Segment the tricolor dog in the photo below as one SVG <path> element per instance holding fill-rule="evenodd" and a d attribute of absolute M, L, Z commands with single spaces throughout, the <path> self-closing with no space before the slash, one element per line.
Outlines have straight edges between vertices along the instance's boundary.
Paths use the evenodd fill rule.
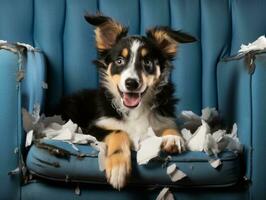
<path fill-rule="evenodd" d="M 131 172 L 131 148 L 134 148 L 134 144 L 146 136 L 148 128 L 151 127 L 157 135 L 167 138 L 161 147 L 163 151 L 171 153 L 181 153 L 184 149 L 184 142 L 179 132 L 175 122 L 175 105 L 177 101 L 174 97 L 174 87 L 169 78 L 171 72 L 173 67 L 171 63 L 176 54 L 179 43 L 195 42 L 195 38 L 185 33 L 173 30 L 167 27 L 154 27 L 146 31 L 146 36 L 127 36 L 128 28 L 108 17 L 99 14 L 93 15 L 86 14 L 85 18 L 87 22 L 95 27 L 95 35 L 98 58 L 95 62 L 98 68 L 100 80 L 100 85 L 98 90 L 87 90 L 81 91 L 68 97 L 63 98 L 61 104 L 61 114 L 65 120 L 70 119 L 81 127 L 85 133 L 94 135 L 97 139 L 102 140 L 107 144 L 107 153 L 105 163 L 107 181 L 115 188 L 119 189 L 124 187 Z"/>

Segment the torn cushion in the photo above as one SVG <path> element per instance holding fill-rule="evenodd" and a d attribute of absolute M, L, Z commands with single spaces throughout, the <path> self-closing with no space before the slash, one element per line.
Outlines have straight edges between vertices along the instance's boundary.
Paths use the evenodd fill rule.
<path fill-rule="evenodd" d="M 132 151 L 132 174 L 129 180 L 129 184 L 133 185 L 152 186 L 165 186 L 182 187 L 186 186 L 193 187 L 224 187 L 236 184 L 241 179 L 241 165 L 239 155 L 230 151 L 226 151 L 219 154 L 219 157 L 222 162 L 222 165 L 215 169 L 208 163 L 212 158 L 207 155 L 203 152 L 187 152 L 177 155 L 172 155 L 170 159 L 166 154 L 161 153 L 159 157 L 152 160 L 146 165 L 138 165 L 136 161 L 136 153 Z M 98 159 L 98 151 L 94 148 L 88 145 L 76 145 L 77 149 L 67 142 L 52 140 L 43 140 L 42 145 L 33 145 L 28 154 L 27 161 L 27 165 L 30 172 L 35 175 L 42 178 L 59 181 L 67 181 L 91 183 L 107 184 L 104 172 L 99 170 Z M 166 172 L 166 167 L 174 163 L 178 166 L 178 168 L 188 176 L 177 182 L 172 182 L 170 177 Z"/>

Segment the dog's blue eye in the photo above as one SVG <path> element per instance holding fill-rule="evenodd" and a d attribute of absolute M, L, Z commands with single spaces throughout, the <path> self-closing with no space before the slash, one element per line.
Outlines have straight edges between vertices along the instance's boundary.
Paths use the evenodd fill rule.
<path fill-rule="evenodd" d="M 119 66 L 126 64 L 125 63 L 125 61 L 123 57 L 119 57 L 115 60 L 115 64 Z"/>
<path fill-rule="evenodd" d="M 149 60 L 145 60 L 143 61 L 144 67 L 144 69 L 147 71 L 145 72 L 151 73 L 155 72 L 154 71 L 153 63 Z"/>

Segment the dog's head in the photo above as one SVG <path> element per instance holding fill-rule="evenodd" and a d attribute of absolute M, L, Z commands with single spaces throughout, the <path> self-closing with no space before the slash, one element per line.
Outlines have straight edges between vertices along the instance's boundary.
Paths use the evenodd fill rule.
<path fill-rule="evenodd" d="M 168 81 L 168 77 L 171 70 L 171 62 L 174 58 L 177 51 L 178 43 L 186 43 L 196 41 L 194 37 L 182 32 L 173 30 L 167 27 L 156 27 L 149 29 L 146 33 L 146 37 L 142 36 L 127 36 L 128 29 L 119 23 L 108 17 L 100 15 L 91 15 L 87 14 L 85 17 L 86 21 L 95 26 L 96 47 L 100 58 L 97 61 L 100 71 L 101 82 L 102 86 L 106 87 L 113 96 L 117 105 L 121 106 L 127 109 L 133 109 L 150 100 L 154 91 L 162 84 L 164 84 Z"/>

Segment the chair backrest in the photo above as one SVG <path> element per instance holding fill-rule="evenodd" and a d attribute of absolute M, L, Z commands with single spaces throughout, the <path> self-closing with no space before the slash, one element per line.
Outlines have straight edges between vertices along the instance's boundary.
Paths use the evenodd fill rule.
<path fill-rule="evenodd" d="M 47 58 L 48 72 L 48 91 L 46 104 L 48 111 L 55 106 L 63 94 L 68 94 L 83 88 L 96 88 L 98 81 L 97 71 L 92 62 L 96 57 L 93 29 L 85 21 L 83 17 L 86 11 L 93 13 L 99 11 L 112 17 L 130 27 L 129 34 L 144 34 L 146 29 L 155 25 L 163 25 L 170 26 L 175 29 L 180 29 L 198 38 L 198 42 L 191 44 L 185 44 L 180 46 L 176 61 L 174 62 L 175 68 L 172 75 L 172 79 L 176 85 L 176 94 L 180 99 L 178 110 L 188 109 L 198 113 L 205 106 L 217 106 L 216 67 L 220 57 L 236 53 L 242 43 L 250 42 L 266 32 L 266 25 L 265 21 L 266 15 L 266 1 L 236 0 L 112 0 L 25 0 L 12 0 L 12 4 L 7 0 L 0 0 L 0 39 L 11 41 L 18 41 L 28 43 L 43 50 Z"/>

